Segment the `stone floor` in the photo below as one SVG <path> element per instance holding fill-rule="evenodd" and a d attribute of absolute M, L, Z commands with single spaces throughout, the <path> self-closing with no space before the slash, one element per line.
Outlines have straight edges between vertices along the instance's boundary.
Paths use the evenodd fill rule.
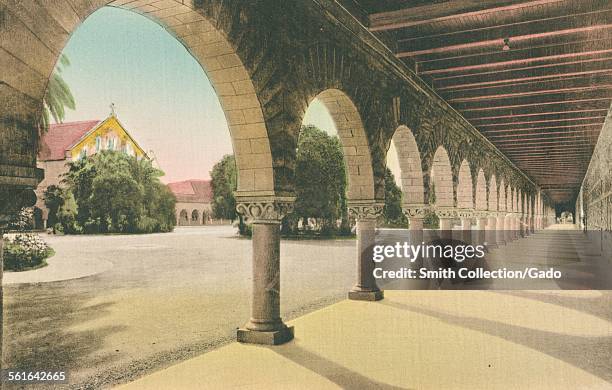
<path fill-rule="evenodd" d="M 121 387 L 125 389 L 230 389 L 320 389 L 333 388 L 368 389 L 612 389 L 612 291 L 584 291 L 541 290 L 537 291 L 387 291 L 383 301 L 373 303 L 346 300 L 291 321 L 295 327 L 296 339 L 286 345 L 273 347 L 257 346 L 234 343 L 168 368 Z M 532 256 L 548 256 L 550 239 L 569 245 L 562 252 L 579 256 L 592 252 L 587 243 L 582 241 L 575 231 L 552 232 L 547 230 L 516 243 Z"/>

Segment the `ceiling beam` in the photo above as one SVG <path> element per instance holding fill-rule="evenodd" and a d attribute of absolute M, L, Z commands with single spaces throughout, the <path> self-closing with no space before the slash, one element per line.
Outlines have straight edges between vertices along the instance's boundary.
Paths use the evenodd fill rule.
<path fill-rule="evenodd" d="M 435 53 L 451 53 L 474 49 L 479 50 L 498 47 L 500 51 L 504 45 L 504 39 L 509 39 L 510 48 L 520 48 L 534 43 L 556 38 L 568 36 L 576 38 L 587 35 L 595 31 L 603 31 L 612 28 L 610 24 L 612 10 L 607 9 L 581 14 L 530 21 L 523 21 L 506 25 L 502 25 L 481 29 L 476 29 L 428 36 L 424 35 L 403 39 L 398 39 L 398 50 L 396 54 L 399 58 L 406 57 L 415 57 Z"/>
<path fill-rule="evenodd" d="M 441 91 L 461 89 L 478 86 L 482 87 L 506 84 L 513 84 L 532 81 L 541 80 L 559 79 L 565 77 L 584 76 L 602 74 L 610 74 L 612 70 L 612 57 L 607 57 L 581 62 L 548 66 L 540 68 L 515 70 L 507 70 L 495 72 L 491 72 L 473 75 L 450 77 L 434 79 L 434 85 L 436 89 Z"/>
<path fill-rule="evenodd" d="M 480 16 L 495 13 L 515 10 L 519 8 L 530 7 L 552 3 L 557 3 L 561 0 L 552 0 L 520 1 L 504 0 L 474 0 L 470 1 L 461 1 L 437 3 L 414 7 L 408 7 L 393 11 L 370 14 L 370 31 L 379 31 L 397 29 L 450 20 L 459 18 Z"/>
<path fill-rule="evenodd" d="M 496 108 L 491 110 L 469 111 L 463 111 L 462 114 L 466 119 L 470 120 L 474 118 L 497 116 L 524 116 L 530 114 L 539 114 L 551 112 L 574 111 L 578 110 L 580 111 L 598 109 L 609 109 L 610 105 L 610 101 L 606 99 L 583 102 L 565 102 L 543 105 L 531 105 L 519 107 L 514 107 Z"/>
<path fill-rule="evenodd" d="M 612 47 L 612 32 L 608 30 L 603 30 L 602 36 L 595 39 L 595 36 L 591 35 L 592 40 L 557 44 L 537 47 L 532 47 L 521 49 L 516 49 L 505 51 L 496 50 L 492 52 L 442 58 L 431 60 L 418 61 L 418 74 L 435 74 L 439 72 L 452 71 L 456 69 L 478 69 L 497 68 L 505 66 L 520 64 L 533 64 L 550 60 L 555 59 L 578 57 L 586 55 L 589 53 L 601 53 L 608 52 Z"/>
<path fill-rule="evenodd" d="M 514 113 L 503 115 L 483 116 L 463 114 L 463 116 L 470 120 L 471 123 L 479 121 L 497 121 L 501 119 L 508 121 L 511 120 L 521 121 L 526 119 L 554 117 L 557 118 L 563 117 L 568 118 L 579 117 L 582 115 L 590 116 L 591 115 L 601 115 L 605 116 L 607 114 L 609 106 L 607 108 L 604 104 L 600 104 L 600 107 L 596 107 L 583 109 L 574 109 L 556 110 L 555 106 L 552 110 L 550 107 L 546 107 L 551 110 L 543 110 L 539 112 Z"/>
<path fill-rule="evenodd" d="M 543 95 L 558 92 L 576 92 L 600 89 L 612 88 L 612 71 L 608 74 L 600 74 L 593 76 L 562 78 L 540 81 L 500 85 L 489 87 L 452 90 L 441 93 L 442 97 L 448 101 L 466 101 L 487 100 L 492 98 L 496 98 Z"/>

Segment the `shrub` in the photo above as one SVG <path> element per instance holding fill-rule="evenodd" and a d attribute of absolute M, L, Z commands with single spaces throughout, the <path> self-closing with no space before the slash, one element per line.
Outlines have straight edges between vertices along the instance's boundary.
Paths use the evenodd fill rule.
<path fill-rule="evenodd" d="M 53 255 L 53 250 L 46 244 L 44 240 L 37 235 L 33 234 L 17 234 L 4 240 L 4 270 L 11 271 L 22 271 L 39 267 L 45 265 L 45 259 Z"/>

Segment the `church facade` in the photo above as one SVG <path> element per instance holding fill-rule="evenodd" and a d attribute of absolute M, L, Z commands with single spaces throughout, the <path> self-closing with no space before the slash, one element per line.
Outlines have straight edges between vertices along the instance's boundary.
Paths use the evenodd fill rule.
<path fill-rule="evenodd" d="M 95 154 L 104 150 L 116 150 L 138 158 L 148 158 L 145 152 L 127 131 L 114 114 L 103 120 L 80 121 L 55 124 L 51 124 L 47 132 L 43 134 L 37 159 L 37 167 L 44 169 L 45 177 L 36 190 L 37 198 L 35 213 L 39 215 L 36 227 L 45 227 L 48 216 L 48 211 L 44 203 L 44 193 L 49 186 L 54 185 L 59 186 L 63 176 L 68 170 L 68 163 Z"/>

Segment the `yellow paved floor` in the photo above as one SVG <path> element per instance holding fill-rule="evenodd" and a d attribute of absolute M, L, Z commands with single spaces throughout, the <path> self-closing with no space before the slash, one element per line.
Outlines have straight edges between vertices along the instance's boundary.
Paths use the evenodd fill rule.
<path fill-rule="evenodd" d="M 220 389 L 235 388 L 268 389 L 315 389 L 338 388 L 363 389 L 609 389 L 611 352 L 597 347 L 598 343 L 609 346 L 612 335 L 612 324 L 609 319 L 570 307 L 576 302 L 583 301 L 585 307 L 602 300 L 611 304 L 608 292 L 546 292 L 540 291 L 509 293 L 485 291 L 417 291 L 401 292 L 387 291 L 385 300 L 376 303 L 344 301 L 295 320 L 296 339 L 286 345 L 273 347 L 232 344 L 153 374 L 123 387 L 127 389 Z M 597 367 L 597 359 L 607 359 L 607 366 Z M 573 304 L 555 304 L 560 296 Z"/>

